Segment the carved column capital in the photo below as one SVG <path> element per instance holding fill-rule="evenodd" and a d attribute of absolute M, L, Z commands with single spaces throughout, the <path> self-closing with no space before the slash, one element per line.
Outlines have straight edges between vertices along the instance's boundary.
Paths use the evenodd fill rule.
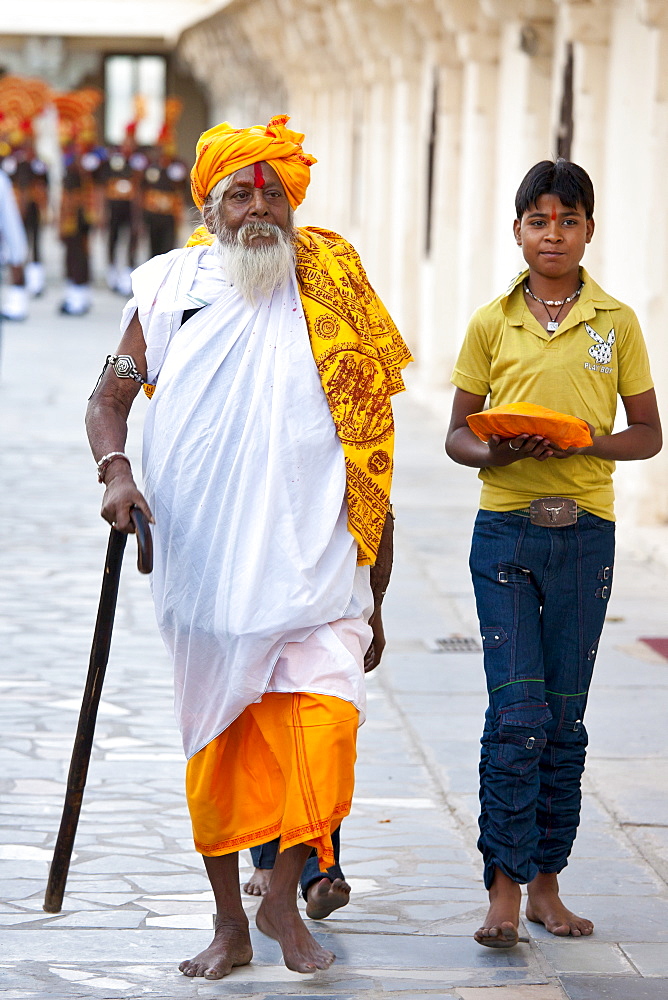
<path fill-rule="evenodd" d="M 639 20 L 649 27 L 664 29 L 668 29 L 668 4 L 663 0 L 636 0 L 636 6 Z"/>
<path fill-rule="evenodd" d="M 562 13 L 562 24 L 566 40 L 574 43 L 597 44 L 607 44 L 610 39 L 610 24 L 612 0 L 554 0 Z"/>
<path fill-rule="evenodd" d="M 441 36 L 435 48 L 438 66 L 450 68 L 456 68 L 460 67 L 462 62 L 460 54 L 456 34 L 448 33 Z"/>
<path fill-rule="evenodd" d="M 479 0 L 482 12 L 488 17 L 502 22 L 531 20 L 550 21 L 554 19 L 554 0 Z"/>
<path fill-rule="evenodd" d="M 482 63 L 494 63 L 499 60 L 500 48 L 500 41 L 498 32 L 491 30 L 487 31 L 481 30 L 458 31 L 456 37 L 457 50 L 461 60 Z"/>
<path fill-rule="evenodd" d="M 478 0 L 433 0 L 443 22 L 450 31 L 473 31 L 477 29 L 484 18 Z"/>

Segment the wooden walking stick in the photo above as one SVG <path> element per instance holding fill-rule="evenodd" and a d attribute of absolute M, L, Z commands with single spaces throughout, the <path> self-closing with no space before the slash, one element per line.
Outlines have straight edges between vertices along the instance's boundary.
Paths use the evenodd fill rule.
<path fill-rule="evenodd" d="M 43 908 L 47 913 L 59 913 L 61 909 L 82 802 L 92 747 L 97 713 L 109 654 L 123 555 L 128 536 L 112 527 L 109 538 L 97 617 L 91 650 L 87 679 L 72 754 L 60 827 L 51 864 Z M 138 543 L 138 568 L 141 573 L 150 573 L 152 569 L 152 540 L 147 520 L 142 511 L 135 507 L 131 512 Z"/>

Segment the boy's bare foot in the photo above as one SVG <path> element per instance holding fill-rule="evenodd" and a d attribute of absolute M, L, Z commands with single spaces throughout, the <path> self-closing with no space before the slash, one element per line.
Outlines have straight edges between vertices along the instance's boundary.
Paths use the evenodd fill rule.
<path fill-rule="evenodd" d="M 181 962 L 178 969 L 187 977 L 202 977 L 213 980 L 222 978 L 228 975 L 234 967 L 249 964 L 252 958 L 252 949 L 247 921 L 245 924 L 232 921 L 225 921 L 217 915 L 214 937 L 209 947 L 192 959 Z"/>
<path fill-rule="evenodd" d="M 560 899 L 557 874 L 539 873 L 527 887 L 528 898 L 526 910 L 527 919 L 533 922 L 543 924 L 550 933 L 559 936 L 588 936 L 592 934 L 594 926 L 590 920 L 578 916 L 568 909 Z"/>
<path fill-rule="evenodd" d="M 300 916 L 295 901 L 275 897 L 269 892 L 263 898 L 256 915 L 256 925 L 260 931 L 278 942 L 282 949 L 285 965 L 294 972 L 311 973 L 319 969 L 328 969 L 336 957 L 331 951 L 323 949 L 310 934 Z"/>
<path fill-rule="evenodd" d="M 307 892 L 307 899 L 306 914 L 310 919 L 319 920 L 326 918 L 336 909 L 348 904 L 350 897 L 351 887 L 342 878 L 337 878 L 332 881 L 326 877 L 309 885 Z"/>
<path fill-rule="evenodd" d="M 494 948 L 509 948 L 514 946 L 519 942 L 518 932 L 521 891 L 520 885 L 514 882 L 497 868 L 492 886 L 489 892 L 490 906 L 483 925 L 475 932 L 474 938 L 479 944 Z"/>
<path fill-rule="evenodd" d="M 264 896 L 267 891 L 271 877 L 272 869 L 263 869 L 255 868 L 253 873 L 249 879 L 242 887 L 244 892 L 250 895 L 259 896 Z"/>

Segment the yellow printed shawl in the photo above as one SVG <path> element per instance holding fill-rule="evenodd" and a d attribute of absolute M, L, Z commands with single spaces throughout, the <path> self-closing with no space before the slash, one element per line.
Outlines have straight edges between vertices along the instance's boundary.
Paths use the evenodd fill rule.
<path fill-rule="evenodd" d="M 345 457 L 349 530 L 358 543 L 358 565 L 372 565 L 375 561 L 388 509 L 393 467 L 394 426 L 390 396 L 405 389 L 401 371 L 413 358 L 387 311 L 371 286 L 355 248 L 336 233 L 309 227 L 297 229 L 296 272 L 314 357 Z M 213 242 L 213 237 L 201 226 L 190 238 L 188 246 Z"/>
<path fill-rule="evenodd" d="M 348 528 L 358 543 L 358 564 L 374 564 L 388 508 L 393 466 L 394 427 L 390 396 L 405 389 L 400 370 L 413 359 L 387 311 L 371 287 L 359 257 L 353 247 L 338 234 L 314 228 L 297 229 L 296 261 L 298 281 L 314 357 L 345 457 L 347 480 Z"/>

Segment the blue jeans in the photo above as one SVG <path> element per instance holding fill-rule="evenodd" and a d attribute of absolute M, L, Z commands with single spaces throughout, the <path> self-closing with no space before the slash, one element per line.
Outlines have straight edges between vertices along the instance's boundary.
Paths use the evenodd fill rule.
<path fill-rule="evenodd" d="M 300 879 L 300 887 L 303 898 L 307 899 L 307 892 L 310 885 L 323 878 L 328 878 L 332 881 L 337 878 L 345 878 L 339 865 L 340 851 L 340 826 L 331 834 L 333 849 L 336 863 L 325 872 L 320 871 L 317 855 L 314 849 L 306 861 Z M 278 851 L 280 837 L 267 843 L 250 848 L 254 868 L 273 869 Z"/>
<path fill-rule="evenodd" d="M 586 513 L 573 525 L 557 528 L 535 527 L 525 515 L 480 510 L 475 523 L 470 562 L 482 639 L 489 702 L 481 744 L 479 847 L 484 859 L 486 888 L 490 888 L 496 866 L 517 883 L 529 883 L 538 873 L 559 873 L 566 865 L 579 823 L 581 799 L 580 785 L 588 739 L 583 720 L 596 654 L 610 592 L 614 554 L 614 522 Z"/>

